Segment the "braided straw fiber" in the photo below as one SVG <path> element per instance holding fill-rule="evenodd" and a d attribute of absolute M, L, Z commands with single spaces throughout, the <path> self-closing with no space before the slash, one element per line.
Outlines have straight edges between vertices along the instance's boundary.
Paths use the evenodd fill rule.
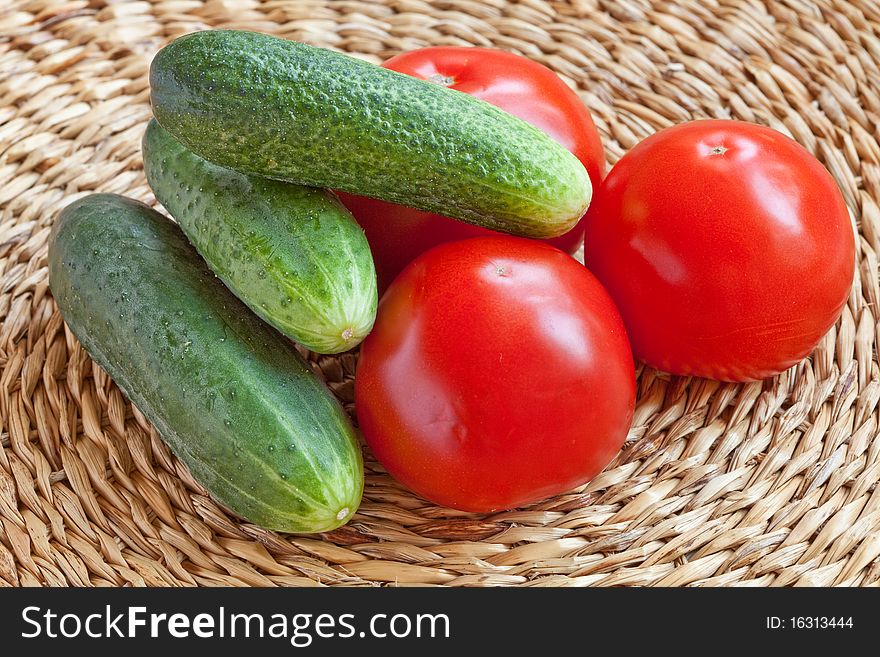
<path fill-rule="evenodd" d="M 880 153 L 876 139 L 880 117 L 880 4 L 875 0 L 850 3 L 832 0 L 685 0 L 563 1 L 435 0 L 249 2 L 174 0 L 152 3 L 93 0 L 0 0 L 0 414 L 0 583 L 11 585 L 427 585 L 877 585 L 880 576 L 880 442 L 877 438 L 880 373 L 877 362 Z M 367 454 L 364 504 L 349 525 L 323 536 L 279 535 L 242 522 L 223 511 L 199 487 L 105 374 L 91 362 L 63 322 L 47 288 L 46 243 L 51 223 L 63 206 L 88 192 L 117 192 L 154 203 L 142 172 L 139 142 L 149 115 L 147 71 L 152 54 L 172 37 L 208 27 L 247 28 L 346 51 L 376 62 L 404 50 L 430 45 L 489 45 L 524 54 L 551 67 L 578 89 L 601 129 L 610 162 L 659 128 L 697 117 L 729 117 L 766 124 L 793 136 L 825 164 L 841 187 L 860 237 L 856 280 L 842 318 L 809 359 L 767 382 L 738 385 L 674 377 L 640 368 L 638 405 L 627 446 L 605 472 L 584 487 L 521 510 L 482 516 L 436 507 L 403 489 Z M 311 359 L 350 411 L 356 355 Z"/>

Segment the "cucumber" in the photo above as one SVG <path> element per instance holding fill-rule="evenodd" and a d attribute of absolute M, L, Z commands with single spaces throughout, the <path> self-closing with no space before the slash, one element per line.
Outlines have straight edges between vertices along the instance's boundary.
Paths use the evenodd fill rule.
<path fill-rule="evenodd" d="M 179 224 L 188 238 L 217 276 L 257 314 L 287 336 L 317 353 L 336 353 L 354 348 L 370 331 L 375 318 L 377 302 L 376 275 L 369 246 L 361 228 L 336 197 L 329 192 L 239 173 L 213 164 L 192 153 L 152 120 L 144 135 L 142 152 L 147 179 L 157 198 Z"/>
<path fill-rule="evenodd" d="M 186 35 L 165 46 L 152 61 L 150 76 L 152 109 L 160 124 L 192 151 L 219 165 L 248 173 L 313 186 L 342 190 L 442 214 L 499 231 L 539 238 L 558 236 L 573 227 L 588 206 L 592 190 L 586 170 L 575 156 L 539 129 L 472 96 L 334 52 L 262 34 L 242 31 L 210 30 Z"/>
<path fill-rule="evenodd" d="M 360 502 L 363 485 L 362 459 L 352 427 L 340 405 L 302 359 L 292 344 L 251 313 L 210 271 L 175 224 L 144 204 L 114 194 L 95 194 L 76 201 L 63 210 L 51 230 L 48 255 L 50 288 L 66 322 L 86 350 L 151 422 L 171 449 L 189 468 L 195 479 L 224 505 L 247 520 L 268 529 L 289 532 L 318 532 L 332 529 L 349 520 Z"/>

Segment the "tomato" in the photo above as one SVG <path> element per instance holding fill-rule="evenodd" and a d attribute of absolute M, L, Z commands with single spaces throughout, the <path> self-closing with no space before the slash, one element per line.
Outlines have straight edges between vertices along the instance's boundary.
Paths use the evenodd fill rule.
<path fill-rule="evenodd" d="M 421 255 L 400 273 L 381 300 L 375 327 L 362 345 L 355 381 L 356 413 L 366 442 L 386 469 L 401 482 L 432 502 L 464 510 L 483 512 L 511 508 L 569 490 L 596 475 L 620 449 L 631 423 L 635 398 L 634 365 L 621 317 L 605 290 L 582 265 L 562 251 L 538 241 L 506 236 L 489 236 L 442 244 Z"/>
<path fill-rule="evenodd" d="M 605 159 L 600 136 L 587 109 L 574 91 L 549 69 L 538 63 L 513 53 L 478 47 L 427 47 L 396 56 L 383 63 L 384 67 L 422 79 L 435 81 L 493 104 L 543 130 L 577 156 L 586 168 L 594 189 L 598 186 L 605 172 Z M 340 197 L 364 229 L 372 249 L 381 291 L 415 257 L 429 248 L 444 242 L 481 235 L 492 235 L 497 233 L 438 215 L 363 197 L 340 193 Z M 580 247 L 584 226 L 580 223 L 567 234 L 547 241 L 572 254 Z"/>
<path fill-rule="evenodd" d="M 832 177 L 818 161 L 796 142 L 769 128 L 736 121 L 704 120 L 673 126 L 646 139 L 621 158 L 608 175 L 586 217 L 585 262 L 610 292 L 623 316 L 635 355 L 654 367 L 674 373 L 734 381 L 758 380 L 781 372 L 806 356 L 836 321 L 848 296 L 854 273 L 854 237 L 844 200 Z"/>

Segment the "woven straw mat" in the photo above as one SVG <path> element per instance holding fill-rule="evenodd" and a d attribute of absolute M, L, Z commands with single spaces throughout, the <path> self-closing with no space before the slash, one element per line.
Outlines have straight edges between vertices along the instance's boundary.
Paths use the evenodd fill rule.
<path fill-rule="evenodd" d="M 105 2 L 101 0 L 0 0 L 0 414 L 0 582 L 9 585 L 449 585 L 589 586 L 594 585 L 876 585 L 880 580 L 880 446 L 878 436 L 878 251 L 880 247 L 880 149 L 876 140 L 880 116 L 880 3 L 826 0 L 524 1 L 427 0 Z M 396 484 L 367 453 L 364 503 L 350 524 L 326 535 L 302 536 L 271 533 L 231 516 L 209 498 L 102 370 L 93 364 L 65 326 L 48 290 L 46 248 L 50 226 L 62 207 L 89 192 L 114 192 L 155 203 L 143 176 L 139 143 L 150 114 L 147 70 L 152 57 L 168 40 L 195 29 L 246 28 L 340 50 L 377 62 L 405 50 L 431 45 L 493 46 L 526 55 L 550 67 L 578 90 L 603 135 L 609 163 L 657 129 L 698 117 L 734 118 L 765 124 L 792 136 L 823 161 L 841 187 L 858 234 L 856 280 L 841 318 L 810 358 L 772 380 L 742 385 L 675 377 L 640 367 L 634 424 L 624 449 L 602 474 L 584 487 L 523 509 L 489 515 L 464 514 L 430 504 Z M 310 359 L 350 412 L 356 354 Z"/>

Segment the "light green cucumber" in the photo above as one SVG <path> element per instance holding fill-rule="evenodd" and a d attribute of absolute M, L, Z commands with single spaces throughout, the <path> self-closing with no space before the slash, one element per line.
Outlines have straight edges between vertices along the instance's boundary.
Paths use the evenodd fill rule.
<path fill-rule="evenodd" d="M 369 332 L 375 319 L 377 300 L 376 274 L 367 240 L 358 224 L 331 192 L 238 173 L 211 163 L 192 153 L 153 120 L 146 130 L 142 147 L 146 177 L 158 200 L 169 211 L 213 271 L 253 311 L 284 334 L 317 353 L 336 353 L 354 348 Z"/>
<path fill-rule="evenodd" d="M 247 309 L 210 271 L 175 224 L 143 204 L 117 195 L 97 194 L 73 202 L 58 216 L 49 238 L 49 286 L 65 320 L 90 356 L 106 371 L 151 423 L 200 484 L 231 511 L 264 528 L 287 532 L 319 532 L 334 529 L 351 518 L 362 496 L 363 474 L 361 455 L 350 421 L 334 397 L 298 354 L 294 346 Z"/>
<path fill-rule="evenodd" d="M 575 156 L 539 129 L 477 98 L 331 51 L 254 32 L 209 30 L 182 36 L 162 49 L 153 60 L 150 73 L 152 107 L 158 122 L 191 150 L 217 164 L 251 174 L 364 195 L 441 214 L 492 229 L 537 238 L 558 236 L 573 227 L 589 205 L 592 190 L 586 170 Z"/>

